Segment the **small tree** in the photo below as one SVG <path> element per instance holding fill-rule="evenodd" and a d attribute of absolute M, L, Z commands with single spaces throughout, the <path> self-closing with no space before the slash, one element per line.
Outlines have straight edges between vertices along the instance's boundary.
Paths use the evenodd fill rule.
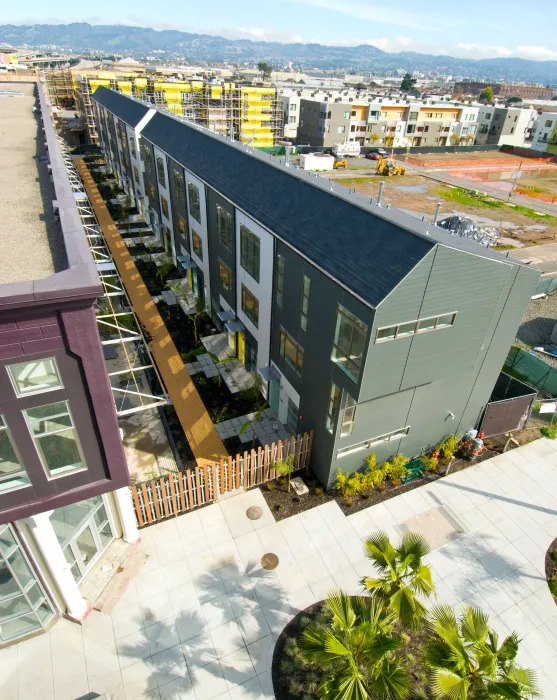
<path fill-rule="evenodd" d="M 417 81 L 410 73 L 406 73 L 403 77 L 400 87 L 401 91 L 409 91 L 413 88 Z"/>
<path fill-rule="evenodd" d="M 181 282 L 177 282 L 173 284 L 167 283 L 166 288 L 170 289 L 174 293 L 176 304 L 178 304 L 180 298 L 184 298 L 184 293 Z"/>
<path fill-rule="evenodd" d="M 219 366 L 229 363 L 237 359 L 233 357 L 228 357 L 221 359 L 215 354 L 207 350 L 207 353 L 215 363 L 217 366 L 217 371 L 218 383 L 219 389 L 222 382 L 222 378 L 219 370 Z"/>
<path fill-rule="evenodd" d="M 375 145 L 380 138 L 379 134 L 375 133 L 372 133 L 369 137 L 373 144 Z"/>
<path fill-rule="evenodd" d="M 161 283 L 165 281 L 169 274 L 173 271 L 174 267 L 173 261 L 169 258 L 165 258 L 165 259 L 161 261 L 159 265 L 157 266 L 156 277 Z"/>
<path fill-rule="evenodd" d="M 491 86 L 488 86 L 482 90 L 479 95 L 479 101 L 485 103 L 489 103 L 493 101 L 493 90 Z"/>
<path fill-rule="evenodd" d="M 188 314 L 188 318 L 192 321 L 194 334 L 194 340 L 196 346 L 199 342 L 198 333 L 198 320 L 205 314 L 206 310 L 205 301 L 204 297 L 201 294 L 196 300 L 196 314 Z"/>
<path fill-rule="evenodd" d="M 149 243 L 146 247 L 148 251 L 149 260 L 149 264 L 153 262 L 153 257 L 152 257 L 154 252 L 158 246 L 156 243 Z"/>
<path fill-rule="evenodd" d="M 295 471 L 297 467 L 294 455 L 290 455 L 284 462 L 276 463 L 272 465 L 281 476 L 288 476 L 288 492 L 290 492 L 291 482 L 291 474 Z"/>
<path fill-rule="evenodd" d="M 380 531 L 367 538 L 364 547 L 366 555 L 372 562 L 378 573 L 377 577 L 365 577 L 360 581 L 372 597 L 377 599 L 398 618 L 402 625 L 409 627 L 418 627 L 426 616 L 426 607 L 417 595 L 428 598 L 435 593 L 430 567 L 421 561 L 431 550 L 425 538 L 416 533 L 405 533 L 401 543 L 397 548 L 393 547 L 386 532 Z"/>
<path fill-rule="evenodd" d="M 247 421 L 242 425 L 238 434 L 240 436 L 245 432 L 251 427 L 252 429 L 252 450 L 255 446 L 255 442 L 256 434 L 255 432 L 257 424 L 261 419 L 264 409 L 268 406 L 266 401 L 256 412 L 253 418 Z"/>
<path fill-rule="evenodd" d="M 269 64 L 265 62 L 258 62 L 257 67 L 260 72 L 261 72 L 263 80 L 268 79 L 270 79 L 273 69 L 273 67 Z"/>

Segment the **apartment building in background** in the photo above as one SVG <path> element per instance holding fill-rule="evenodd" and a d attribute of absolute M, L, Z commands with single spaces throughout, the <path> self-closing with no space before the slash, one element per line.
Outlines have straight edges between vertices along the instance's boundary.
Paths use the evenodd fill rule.
<path fill-rule="evenodd" d="M 530 98 L 537 99 L 545 99 L 550 100 L 557 92 L 557 88 L 547 87 L 539 85 L 516 84 L 504 83 L 487 83 L 475 81 L 460 81 L 455 83 L 453 90 L 453 97 L 457 99 L 464 97 L 468 97 L 477 98 L 482 90 L 488 87 L 492 88 L 494 98 L 521 97 L 524 101 Z"/>
<path fill-rule="evenodd" d="M 176 262 L 187 271 L 194 293 L 205 298 L 207 309 L 246 368 L 260 373 L 263 392 L 280 419 L 293 434 L 314 430 L 312 468 L 324 484 L 331 485 L 339 468 L 353 473 L 372 450 L 381 461 L 400 451 L 411 458 L 448 435 L 477 427 L 539 276 L 539 271 L 401 212 L 380 208 L 366 197 L 231 140 L 103 87 L 94 93 L 101 144 L 111 169 L 144 201 L 143 209 Z"/>
<path fill-rule="evenodd" d="M 130 543 L 138 537 L 128 484 L 129 476 L 112 392 L 95 314 L 96 302 L 104 291 L 79 211 L 84 201 L 70 180 L 68 169 L 41 85 L 19 83 L 20 95 L 0 100 L 0 129 L 11 147 L 0 152 L 0 170 L 10 175 L 10 187 L 0 187 L 0 212 L 4 224 L 0 249 L 0 648 L 49 628 L 62 613 L 78 621 L 88 613 L 88 604 L 80 591 L 84 580 L 114 540 L 123 536 Z"/>
<path fill-rule="evenodd" d="M 480 107 L 478 118 L 479 127 L 477 133 L 476 144 L 488 144 L 518 146 L 530 146 L 538 117 L 538 112 L 534 109 L 515 107 L 497 107 L 490 105 Z"/>
<path fill-rule="evenodd" d="M 557 112 L 543 112 L 538 118 L 532 137 L 532 142 L 531 146 L 533 150 L 549 153 L 557 153 Z"/>

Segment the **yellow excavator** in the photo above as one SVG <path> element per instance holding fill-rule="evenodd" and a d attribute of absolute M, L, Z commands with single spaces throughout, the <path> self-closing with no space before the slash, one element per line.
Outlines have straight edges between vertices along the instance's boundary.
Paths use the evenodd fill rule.
<path fill-rule="evenodd" d="M 348 168 L 348 164 L 347 160 L 343 159 L 336 159 L 333 165 L 334 170 L 335 169 L 346 169 Z"/>
<path fill-rule="evenodd" d="M 383 156 L 380 156 L 377 162 L 376 173 L 377 175 L 386 176 L 404 176 L 406 173 L 406 168 L 397 164 L 394 161 L 385 159 Z"/>

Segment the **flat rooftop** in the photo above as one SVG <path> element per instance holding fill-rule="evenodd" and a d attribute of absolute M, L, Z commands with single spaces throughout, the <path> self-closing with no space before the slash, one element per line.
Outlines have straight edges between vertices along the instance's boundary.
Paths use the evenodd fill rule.
<path fill-rule="evenodd" d="M 45 161 L 40 163 L 36 157 L 45 155 L 44 144 L 40 124 L 32 110 L 36 102 L 34 85 L 21 83 L 4 83 L 0 82 L 0 284 L 43 279 L 66 267 L 64 246 L 59 225 L 52 212 L 52 201 L 55 197 Z M 6 97 L 1 96 L 3 90 L 22 92 L 23 96 Z"/>

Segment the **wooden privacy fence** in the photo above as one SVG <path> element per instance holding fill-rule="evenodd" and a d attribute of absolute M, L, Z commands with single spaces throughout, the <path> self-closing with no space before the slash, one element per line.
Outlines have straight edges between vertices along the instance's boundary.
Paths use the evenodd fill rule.
<path fill-rule="evenodd" d="M 239 454 L 211 465 L 201 466 L 180 473 L 168 475 L 132 486 L 131 488 L 137 520 L 140 527 L 152 524 L 161 520 L 183 514 L 191 510 L 254 487 L 276 478 L 277 474 L 274 465 L 284 462 L 293 454 L 297 471 L 309 465 L 313 439 L 313 431 L 297 436 Z"/>

